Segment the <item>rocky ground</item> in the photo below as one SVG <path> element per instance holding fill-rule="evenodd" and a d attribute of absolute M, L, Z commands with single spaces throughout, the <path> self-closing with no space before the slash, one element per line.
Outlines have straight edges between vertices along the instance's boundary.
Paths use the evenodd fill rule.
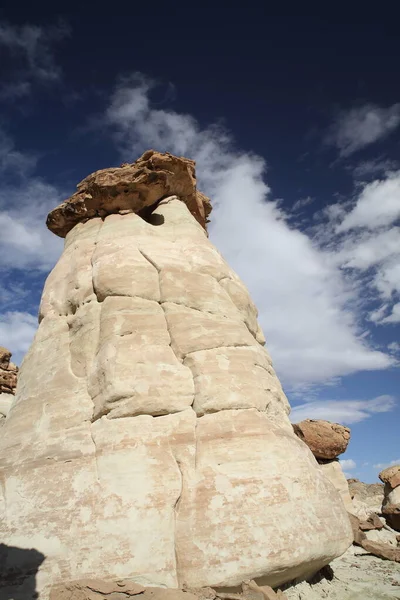
<path fill-rule="evenodd" d="M 335 600 L 377 600 L 400 599 L 400 563 L 383 560 L 365 553 L 363 549 L 352 546 L 343 556 L 333 561 L 330 565 L 332 569 L 331 575 L 311 584 L 303 582 L 284 591 L 288 600 L 318 600 L 322 599 Z"/>
<path fill-rule="evenodd" d="M 384 560 L 368 554 L 360 547 L 352 546 L 343 556 L 335 560 L 316 575 L 311 583 L 303 582 L 287 586 L 285 590 L 274 591 L 268 586 L 260 587 L 253 581 L 243 582 L 242 587 L 234 592 L 220 592 L 211 588 L 177 590 L 173 589 L 143 587 L 139 584 L 129 581 L 109 582 L 98 580 L 83 580 L 59 585 L 54 587 L 50 594 L 50 600 L 120 600 L 127 598 L 138 600 L 323 600 L 379 600 L 400 599 L 400 563 Z"/>

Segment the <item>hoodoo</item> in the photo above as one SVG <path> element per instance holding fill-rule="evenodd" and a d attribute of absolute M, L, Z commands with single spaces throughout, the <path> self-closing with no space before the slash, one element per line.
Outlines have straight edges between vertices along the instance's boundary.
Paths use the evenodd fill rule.
<path fill-rule="evenodd" d="M 305 443 L 295 435 L 288 418 L 289 406 L 267 352 L 254 305 L 246 288 L 206 236 L 206 224 L 211 208 L 209 200 L 197 190 L 193 161 L 148 150 L 136 163 L 96 172 L 78 185 L 78 192 L 48 215 L 48 228 L 66 239 L 63 253 L 46 282 L 41 301 L 38 331 L 20 369 L 17 393 L 0 432 L 0 524 L 2 542 L 14 547 L 34 548 L 45 556 L 36 578 L 40 598 L 47 599 L 51 585 L 82 578 L 127 579 L 143 585 L 172 587 L 235 586 L 248 578 L 274 585 L 311 574 L 344 552 L 352 541 L 352 532 L 343 503 Z M 23 579 L 14 597 L 23 597 Z"/>

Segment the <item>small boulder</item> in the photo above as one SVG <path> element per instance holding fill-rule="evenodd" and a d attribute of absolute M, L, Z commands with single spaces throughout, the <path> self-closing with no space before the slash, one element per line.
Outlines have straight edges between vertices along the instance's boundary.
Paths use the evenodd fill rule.
<path fill-rule="evenodd" d="M 393 489 L 400 485 L 400 464 L 396 464 L 398 465 L 393 465 L 383 470 L 379 473 L 379 477 L 382 482 L 389 485 Z"/>
<path fill-rule="evenodd" d="M 363 531 L 380 530 L 384 528 L 384 525 L 380 518 L 379 518 L 377 514 L 373 513 L 371 513 L 367 520 L 363 521 L 360 522 L 360 529 Z"/>
<path fill-rule="evenodd" d="M 335 458 L 346 451 L 350 438 L 350 429 L 342 425 L 322 420 L 305 420 L 293 426 L 294 431 L 299 438 L 306 443 L 316 458 L 322 460 L 331 460 Z"/>

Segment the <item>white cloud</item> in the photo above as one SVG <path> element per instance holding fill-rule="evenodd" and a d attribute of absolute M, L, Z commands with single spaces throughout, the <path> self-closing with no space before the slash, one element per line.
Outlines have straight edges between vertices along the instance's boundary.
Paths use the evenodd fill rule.
<path fill-rule="evenodd" d="M 45 271 L 51 268 L 57 259 L 62 249 L 62 240 L 47 230 L 45 223 L 47 213 L 66 197 L 56 187 L 31 174 L 36 164 L 35 157 L 18 151 L 10 137 L 0 130 L 0 269 L 17 269 L 32 268 Z"/>
<path fill-rule="evenodd" d="M 4 100 L 14 100 L 29 94 L 33 83 L 37 81 L 44 83 L 51 83 L 60 79 L 61 72 L 54 59 L 52 45 L 67 35 L 67 28 L 62 22 L 56 26 L 41 27 L 30 24 L 18 26 L 3 22 L 0 26 L 0 47 L 8 51 L 10 61 L 15 60 L 8 79 L 3 73 L 3 82 L 0 92 L 0 97 Z"/>
<path fill-rule="evenodd" d="M 326 138 L 326 143 L 336 146 L 341 157 L 346 157 L 359 150 L 379 140 L 384 138 L 396 129 L 400 124 L 400 103 L 384 108 L 372 104 L 368 104 L 339 113 Z"/>
<path fill-rule="evenodd" d="M 396 352 L 400 351 L 400 344 L 397 342 L 392 342 L 387 346 L 390 351 Z"/>
<path fill-rule="evenodd" d="M 400 323 L 400 303 L 395 303 L 397 304 L 393 305 L 391 314 L 381 319 L 380 323 L 382 324 L 393 323 Z"/>
<path fill-rule="evenodd" d="M 23 179 L 19 184 L 11 186 L 1 186 L 0 191 L 0 229 L 2 233 L 0 240 L 0 268 L 8 269 L 12 268 L 17 269 L 33 268 L 44 271 L 49 270 L 55 263 L 62 249 L 62 240 L 47 230 L 45 222 L 48 211 L 64 199 L 56 188 L 36 178 Z"/>
<path fill-rule="evenodd" d="M 377 323 L 381 322 L 388 309 L 389 305 L 387 304 L 383 304 L 378 308 L 370 312 L 367 316 L 368 320 L 372 322 Z"/>
<path fill-rule="evenodd" d="M 339 247 L 336 258 L 341 261 L 343 266 L 362 270 L 366 270 L 374 266 L 386 264 L 389 259 L 397 257 L 400 251 L 400 227 L 393 227 L 374 232 L 365 231 L 359 234 L 348 234 L 342 241 Z"/>
<path fill-rule="evenodd" d="M 354 198 L 332 205 L 318 215 L 317 225 L 313 229 L 314 236 L 319 245 L 329 251 L 332 264 L 341 269 L 348 282 L 352 281 L 354 286 L 358 291 L 359 301 L 366 313 L 365 318 L 379 326 L 399 323 L 400 279 L 400 171 L 388 173 L 386 179 L 378 180 L 358 187 Z"/>
<path fill-rule="evenodd" d="M 170 110 L 152 108 L 150 100 L 153 84 L 140 75 L 128 80 L 122 81 L 113 95 L 106 114 L 106 119 L 119 145 L 124 160 L 129 160 L 150 147 L 196 159 L 199 188 L 211 197 L 214 208 L 210 230 L 210 237 L 248 286 L 260 313 L 260 320 L 267 336 L 267 343 L 279 373 L 288 387 L 308 385 L 362 370 L 384 369 L 394 363 L 392 358 L 370 346 L 357 323 L 358 315 L 354 307 L 357 293 L 343 276 L 340 267 L 333 263 L 331 254 L 322 250 L 305 234 L 289 226 L 285 212 L 271 198 L 270 189 L 264 180 L 265 164 L 262 158 L 247 152 L 236 150 L 228 133 L 215 125 L 202 129 L 193 117 Z"/>
<path fill-rule="evenodd" d="M 399 464 L 400 466 L 400 458 L 384 463 L 373 464 L 373 468 L 378 470 L 382 470 L 390 466 L 391 466 Z"/>
<path fill-rule="evenodd" d="M 389 412 L 395 408 L 396 404 L 395 397 L 388 395 L 383 395 L 370 400 L 344 400 L 320 401 L 308 402 L 292 408 L 291 417 L 291 421 L 295 423 L 299 422 L 305 419 L 321 419 L 339 423 L 349 424 L 362 421 L 377 413 Z"/>
<path fill-rule="evenodd" d="M 20 364 L 23 356 L 29 348 L 36 331 L 38 322 L 36 317 L 26 312 L 13 311 L 0 314 L 0 341 L 1 345 L 9 349 L 13 354 L 12 359 L 16 364 Z"/>
<path fill-rule="evenodd" d="M 339 461 L 343 469 L 347 469 L 350 470 L 356 468 L 357 464 L 356 463 L 353 459 L 339 459 Z"/>
<path fill-rule="evenodd" d="M 400 170 L 383 180 L 377 180 L 366 185 L 358 198 L 354 207 L 337 228 L 337 232 L 345 232 L 351 229 L 359 227 L 365 227 L 369 229 L 376 229 L 380 227 L 390 225 L 400 217 Z"/>

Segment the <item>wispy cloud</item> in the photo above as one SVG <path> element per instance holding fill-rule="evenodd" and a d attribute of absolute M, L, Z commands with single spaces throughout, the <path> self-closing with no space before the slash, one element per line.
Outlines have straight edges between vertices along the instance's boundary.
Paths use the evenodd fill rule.
<path fill-rule="evenodd" d="M 31 92 L 32 85 L 36 82 L 49 83 L 58 81 L 62 73 L 54 58 L 53 44 L 58 42 L 68 34 L 68 30 L 65 24 L 61 23 L 55 26 L 45 27 L 30 24 L 18 26 L 3 22 L 0 25 L 0 45 L 3 55 L 7 51 L 10 66 L 9 71 L 5 76 L 3 73 L 3 81 L 0 91 L 0 98 L 4 100 L 14 100 L 27 95 Z"/>
<path fill-rule="evenodd" d="M 306 419 L 321 419 L 339 423 L 348 424 L 356 423 L 367 419 L 377 413 L 382 413 L 394 410 L 396 406 L 396 400 L 393 396 L 387 395 L 383 395 L 370 400 L 339 400 L 307 402 L 293 408 L 290 417 L 292 422 L 296 423 Z"/>
<path fill-rule="evenodd" d="M 340 112 L 331 127 L 325 139 L 326 144 L 335 146 L 338 150 L 341 157 L 347 157 L 359 150 L 387 136 L 397 128 L 400 124 L 400 103 L 396 103 L 391 106 L 383 108 L 373 104 L 368 104 L 345 111 Z"/>
<path fill-rule="evenodd" d="M 388 349 L 393 352 L 399 352 L 400 350 L 400 344 L 397 342 L 390 342 L 392 343 L 388 344 Z"/>
<path fill-rule="evenodd" d="M 47 270 L 53 266 L 59 255 L 62 247 L 62 241 L 47 230 L 45 222 L 48 211 L 64 199 L 63 194 L 54 186 L 49 184 L 42 179 L 34 175 L 36 160 L 34 156 L 21 152 L 15 148 L 12 139 L 0 130 L 0 228 L 1 232 L 0 243 L 0 269 L 22 269 L 27 268 L 41 270 Z"/>
<path fill-rule="evenodd" d="M 382 463 L 378 463 L 373 465 L 373 468 L 378 470 L 382 470 L 390 466 L 391 466 L 399 464 L 400 466 L 400 458 L 388 462 Z"/>
<path fill-rule="evenodd" d="M 356 462 L 352 459 L 339 459 L 339 461 L 343 469 L 350 470 L 351 470 L 357 467 L 357 466 Z"/>
<path fill-rule="evenodd" d="M 12 359 L 15 363 L 20 364 L 21 360 L 28 349 L 31 343 L 37 328 L 37 317 L 26 312 L 13 311 L 0 314 L 0 335 L 1 345 L 9 349 L 13 354 Z"/>
<path fill-rule="evenodd" d="M 359 291 L 359 298 L 366 311 L 365 318 L 377 325 L 397 324 L 400 320 L 399 310 L 400 294 L 400 228 L 398 224 L 400 216 L 400 171 L 388 173 L 384 178 L 357 186 L 354 198 L 331 206 L 320 213 L 321 221 L 312 229 L 319 246 L 329 248 L 331 261 L 336 264 Z"/>
<path fill-rule="evenodd" d="M 355 206 L 345 217 L 337 228 L 337 232 L 344 232 L 352 229 L 364 227 L 371 230 L 392 224 L 400 217 L 400 171 L 397 171 L 385 179 L 373 181 L 365 186 L 357 199 Z"/>
<path fill-rule="evenodd" d="M 358 323 L 359 316 L 357 307 L 358 289 L 344 277 L 340 265 L 334 264 L 329 248 L 319 247 L 316 241 L 289 225 L 288 216 L 272 197 L 271 191 L 265 181 L 265 162 L 261 157 L 236 148 L 230 134 L 215 124 L 203 129 L 192 116 L 164 108 L 160 109 L 152 106 L 149 93 L 154 92 L 154 83 L 139 75 L 120 82 L 112 96 L 104 118 L 99 119 L 102 129 L 106 123 L 120 149 L 123 160 L 131 161 L 144 150 L 150 147 L 194 158 L 197 162 L 198 186 L 212 198 L 214 208 L 210 230 L 210 237 L 248 286 L 260 313 L 260 320 L 267 336 L 267 343 L 279 373 L 288 388 L 298 388 L 362 370 L 385 369 L 394 363 L 393 358 L 370 345 Z"/>
<path fill-rule="evenodd" d="M 380 322 L 381 324 L 400 323 L 400 303 L 397 303 L 393 305 L 391 314 L 381 319 Z"/>
<path fill-rule="evenodd" d="M 294 212 L 298 212 L 299 211 L 306 206 L 312 204 L 315 200 L 316 199 L 309 196 L 306 196 L 308 197 L 301 198 L 295 202 L 292 208 L 293 213 Z"/>
<path fill-rule="evenodd" d="M 399 165 L 398 161 L 380 157 L 380 158 L 362 161 L 355 165 L 350 165 L 346 166 L 346 170 L 350 171 L 356 180 L 363 180 L 372 178 L 382 174 L 387 175 L 394 171 L 399 171 Z"/>

